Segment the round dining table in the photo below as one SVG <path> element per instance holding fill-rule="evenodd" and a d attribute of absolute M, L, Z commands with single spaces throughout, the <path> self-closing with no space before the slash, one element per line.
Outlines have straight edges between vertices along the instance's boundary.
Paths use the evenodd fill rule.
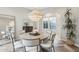
<path fill-rule="evenodd" d="M 39 35 L 32 35 L 29 33 L 24 33 L 18 36 L 20 37 L 18 38 L 23 39 L 30 39 L 28 40 L 33 39 L 38 39 L 39 38 L 40 40 L 44 40 L 43 39 L 48 37 L 49 35 L 45 33 L 39 33 Z"/>
<path fill-rule="evenodd" d="M 44 40 L 46 39 L 44 38 L 48 38 L 48 35 L 44 33 L 39 33 L 39 35 L 33 35 L 29 33 L 25 33 L 20 35 L 19 34 L 19 38 L 23 41 L 21 42 L 25 42 L 25 40 L 29 40 L 34 41 L 32 40 L 37 39 L 37 41 L 39 37 L 39 44 L 40 47 L 40 43 Z M 41 46 L 40 48 L 39 52 L 41 50 Z M 32 44 L 33 44 L 33 43 L 32 42 Z M 25 44 L 24 43 L 24 45 L 25 45 Z M 27 45 L 28 45 L 28 44 L 27 43 Z M 37 50 L 38 50 L 38 49 L 37 48 Z M 25 49 L 25 51 L 26 51 L 26 50 Z"/>

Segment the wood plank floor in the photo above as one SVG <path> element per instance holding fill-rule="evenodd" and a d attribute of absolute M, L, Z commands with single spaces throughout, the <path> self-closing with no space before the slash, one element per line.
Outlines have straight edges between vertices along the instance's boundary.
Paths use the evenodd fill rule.
<path fill-rule="evenodd" d="M 0 46 L 0 52 L 12 52 L 12 48 L 11 44 L 5 44 L 7 45 Z M 60 47 L 55 47 L 55 52 L 72 52 L 63 46 L 58 46 Z M 22 49 L 18 50 L 15 52 L 24 52 L 24 50 Z M 74 47 L 73 48 L 77 50 L 78 53 L 79 49 L 78 47 L 78 49 Z"/>
<path fill-rule="evenodd" d="M 69 46 L 65 45 L 67 46 L 59 46 L 55 47 L 55 52 L 79 52 L 79 48 L 75 46 Z M 10 43 L 6 43 L 8 44 L 0 45 L 0 52 L 12 52 L 13 51 L 12 46 L 12 44 Z M 16 50 L 16 52 L 24 52 L 24 49 L 22 47 L 20 50 Z M 1 44 L 3 41 L 1 42 L 0 40 Z M 72 49 L 72 50 L 71 51 L 71 49 Z"/>

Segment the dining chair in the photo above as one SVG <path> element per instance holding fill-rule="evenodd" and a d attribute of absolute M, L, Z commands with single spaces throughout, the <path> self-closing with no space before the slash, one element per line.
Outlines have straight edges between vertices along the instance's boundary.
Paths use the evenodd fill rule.
<path fill-rule="evenodd" d="M 52 47 L 54 52 L 55 52 L 54 45 L 54 41 L 56 34 L 51 34 L 50 37 L 50 39 L 46 42 L 41 43 L 40 45 L 44 50 L 49 51 L 49 50 L 52 51 Z"/>
<path fill-rule="evenodd" d="M 21 40 L 19 39 L 18 38 L 15 42 L 15 40 L 11 35 L 10 37 L 11 41 L 13 50 L 13 52 L 20 52 L 24 51 L 25 53 L 25 48 L 24 47 Z M 22 51 L 20 51 L 21 49 Z M 22 49 L 23 49 L 24 50 L 22 50 Z"/>
<path fill-rule="evenodd" d="M 40 39 L 38 38 L 36 39 L 24 39 L 22 40 L 24 47 L 25 45 L 26 51 L 27 52 L 39 52 L 40 50 Z"/>

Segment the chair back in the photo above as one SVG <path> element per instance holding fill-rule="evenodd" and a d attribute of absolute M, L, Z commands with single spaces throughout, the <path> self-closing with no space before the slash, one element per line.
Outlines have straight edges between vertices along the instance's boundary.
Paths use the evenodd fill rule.
<path fill-rule="evenodd" d="M 9 38 L 11 41 L 11 42 L 13 49 L 14 53 L 17 48 L 22 48 L 23 46 L 22 41 L 21 40 L 15 41 L 14 37 L 11 35 L 10 34 Z"/>
<path fill-rule="evenodd" d="M 52 41 L 53 44 L 56 34 L 51 34 L 50 40 Z"/>
<path fill-rule="evenodd" d="M 14 39 L 11 34 L 10 36 L 9 34 L 9 38 L 11 41 L 12 46 L 14 53 L 15 51 Z"/>
<path fill-rule="evenodd" d="M 40 43 L 39 37 L 38 39 L 27 39 L 23 40 L 25 39 L 22 40 L 23 44 L 25 47 L 29 47 L 38 46 Z"/>
<path fill-rule="evenodd" d="M 41 43 L 47 43 L 49 41 L 49 37 L 45 37 L 47 38 L 42 39 Z"/>

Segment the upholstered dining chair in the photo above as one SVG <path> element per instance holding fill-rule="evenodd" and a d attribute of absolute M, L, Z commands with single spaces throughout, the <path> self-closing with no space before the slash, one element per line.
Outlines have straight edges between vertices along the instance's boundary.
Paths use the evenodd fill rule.
<path fill-rule="evenodd" d="M 44 50 L 49 51 L 49 50 L 52 51 L 52 47 L 54 52 L 55 52 L 54 46 L 54 42 L 55 36 L 57 34 L 51 34 L 50 37 L 50 39 L 46 42 L 41 43 L 40 45 Z"/>
<path fill-rule="evenodd" d="M 13 50 L 13 52 L 25 52 L 25 47 L 23 45 L 21 40 L 19 39 L 15 40 L 11 35 L 10 37 L 11 41 Z"/>
<path fill-rule="evenodd" d="M 26 39 L 24 40 L 25 39 L 22 40 L 24 47 L 25 45 L 26 51 L 27 52 L 36 52 L 40 51 L 40 39 L 38 38 L 36 39 Z"/>

